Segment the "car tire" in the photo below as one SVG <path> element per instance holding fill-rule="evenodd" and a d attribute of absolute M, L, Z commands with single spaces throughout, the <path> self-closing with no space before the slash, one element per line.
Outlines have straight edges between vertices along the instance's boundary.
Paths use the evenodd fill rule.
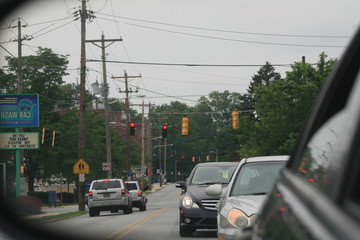
<path fill-rule="evenodd" d="M 124 214 L 128 214 L 132 213 L 132 206 L 130 203 L 129 205 L 125 207 L 124 212 Z"/>
<path fill-rule="evenodd" d="M 146 204 L 144 200 L 143 202 L 141 202 L 139 209 L 141 211 L 145 211 L 146 209 Z"/>
<path fill-rule="evenodd" d="M 96 211 L 94 208 L 89 208 L 89 216 L 92 217 L 97 216 Z"/>

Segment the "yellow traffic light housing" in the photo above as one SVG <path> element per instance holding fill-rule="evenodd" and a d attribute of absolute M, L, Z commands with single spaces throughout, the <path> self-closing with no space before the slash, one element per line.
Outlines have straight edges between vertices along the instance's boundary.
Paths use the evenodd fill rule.
<path fill-rule="evenodd" d="M 183 117 L 182 120 L 182 135 L 188 135 L 188 126 L 189 118 L 187 117 Z"/>
<path fill-rule="evenodd" d="M 235 129 L 239 129 L 239 113 L 237 109 L 235 109 L 232 113 L 232 128 Z"/>

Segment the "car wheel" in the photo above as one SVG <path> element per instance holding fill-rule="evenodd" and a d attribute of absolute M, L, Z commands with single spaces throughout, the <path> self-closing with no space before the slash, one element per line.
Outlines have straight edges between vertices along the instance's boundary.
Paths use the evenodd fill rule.
<path fill-rule="evenodd" d="M 141 202 L 139 209 L 141 211 L 145 211 L 146 209 L 146 203 L 145 202 Z"/>
<path fill-rule="evenodd" d="M 124 214 L 128 214 L 132 213 L 132 207 L 133 206 L 130 205 L 126 206 L 124 210 Z"/>
<path fill-rule="evenodd" d="M 94 208 L 89 208 L 89 216 L 92 217 L 96 216 L 96 212 Z"/>

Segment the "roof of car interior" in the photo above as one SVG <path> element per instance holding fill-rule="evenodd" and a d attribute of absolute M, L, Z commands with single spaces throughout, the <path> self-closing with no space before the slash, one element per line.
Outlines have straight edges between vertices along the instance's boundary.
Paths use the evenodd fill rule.
<path fill-rule="evenodd" d="M 232 165 L 234 165 L 235 163 L 235 165 L 239 163 L 240 162 L 204 162 L 202 163 L 198 163 L 197 166 L 209 165 L 216 166 Z"/>
<path fill-rule="evenodd" d="M 98 180 L 93 180 L 96 181 L 122 181 L 122 179 L 96 179 Z"/>
<path fill-rule="evenodd" d="M 247 157 L 246 162 L 250 162 L 267 161 L 285 161 L 289 160 L 289 157 L 291 156 L 285 155 L 280 155 L 276 156 L 263 156 L 248 158 Z"/>

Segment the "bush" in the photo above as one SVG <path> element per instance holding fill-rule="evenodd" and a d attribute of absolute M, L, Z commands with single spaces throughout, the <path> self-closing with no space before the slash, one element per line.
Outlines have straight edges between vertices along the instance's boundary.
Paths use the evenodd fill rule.
<path fill-rule="evenodd" d="M 14 202 L 13 201 L 15 208 L 13 209 L 16 209 L 19 215 L 25 216 L 30 215 L 37 214 L 41 213 L 41 209 L 42 201 L 38 198 L 31 196 L 20 196 L 16 198 Z"/>
<path fill-rule="evenodd" d="M 47 204 L 48 202 L 48 192 L 36 192 L 32 191 L 34 192 L 28 192 L 28 196 L 32 196 L 37 198 L 41 200 L 42 202 Z"/>
<path fill-rule="evenodd" d="M 28 192 L 28 195 L 38 198 L 45 204 L 48 204 L 49 202 L 49 192 Z M 75 202 L 74 198 L 74 194 L 72 193 L 63 192 L 62 195 L 63 204 L 64 203 L 73 203 Z M 60 203 L 61 197 L 61 193 L 57 193 L 57 203 Z"/>
<path fill-rule="evenodd" d="M 72 193 L 63 192 L 62 195 L 63 204 L 64 203 L 72 203 L 76 202 L 74 200 L 74 194 Z M 60 202 L 61 198 L 61 193 L 57 193 L 57 198 Z"/>

